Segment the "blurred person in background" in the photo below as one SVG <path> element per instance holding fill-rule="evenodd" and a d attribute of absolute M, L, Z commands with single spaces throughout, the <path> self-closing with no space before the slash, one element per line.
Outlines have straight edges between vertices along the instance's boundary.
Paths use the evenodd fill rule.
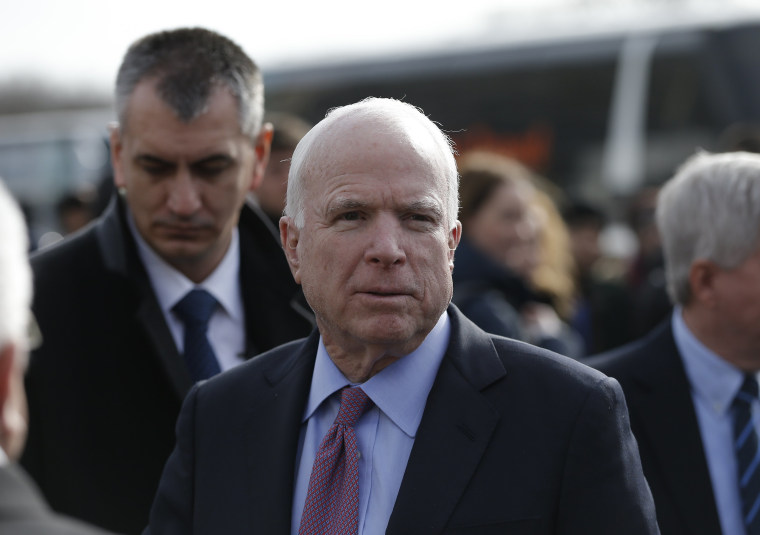
<path fill-rule="evenodd" d="M 24 388 L 24 373 L 27 367 L 30 341 L 30 311 L 32 291 L 32 277 L 27 257 L 28 251 L 28 234 L 22 213 L 5 186 L 4 182 L 0 179 L 0 234 L 3 238 L 0 242 L 0 533 L 7 535 L 83 535 L 105 533 L 75 521 L 57 515 L 52 512 L 29 477 L 16 463 L 24 446 L 27 429 L 27 409 Z"/>
<path fill-rule="evenodd" d="M 604 260 L 600 246 L 600 237 L 606 223 L 606 217 L 602 210 L 587 202 L 573 201 L 568 203 L 563 213 L 563 217 L 568 228 L 574 265 L 573 269 L 577 292 L 575 296 L 574 310 L 570 323 L 583 339 L 584 347 L 584 354 L 589 355 L 617 347 L 631 340 L 630 331 L 630 298 L 620 273 L 612 274 L 603 272 L 603 264 Z"/>
<path fill-rule="evenodd" d="M 629 268 L 626 278 L 631 304 L 630 331 L 631 339 L 643 336 L 668 316 L 671 310 L 671 304 L 668 298 L 666 287 L 664 262 L 660 237 L 654 218 L 655 208 L 660 187 L 646 186 L 639 191 L 630 199 L 627 211 L 628 223 L 637 238 L 638 248 Z"/>
<path fill-rule="evenodd" d="M 61 231 L 63 236 L 73 233 L 85 226 L 94 219 L 94 194 L 85 191 L 69 193 L 61 197 L 56 204 L 56 212 Z"/>
<path fill-rule="evenodd" d="M 279 228 L 279 220 L 282 216 L 285 205 L 287 186 L 287 181 L 291 158 L 296 146 L 300 140 L 310 129 L 311 125 L 296 115 L 280 112 L 266 113 L 266 121 L 272 124 L 273 129 L 270 158 L 260 185 L 255 191 L 254 195 L 260 207 L 274 224 L 275 228 Z"/>
<path fill-rule="evenodd" d="M 557 289 L 547 272 L 555 270 L 548 267 L 549 252 L 544 247 L 555 239 L 549 235 L 549 216 L 543 203 L 551 202 L 548 196 L 540 202 L 530 171 L 516 161 L 498 154 L 478 151 L 463 155 L 459 160 L 460 182 L 460 216 L 463 226 L 463 235 L 456 257 L 454 302 L 466 316 L 487 332 L 523 340 L 572 357 L 580 357 L 580 339 L 561 319 L 552 305 L 553 296 L 547 291 L 551 284 L 553 292 Z M 535 283 L 539 268 L 544 267 L 544 287 L 538 289 Z"/>
<path fill-rule="evenodd" d="M 720 154 L 699 153 L 687 160 L 662 189 L 656 206 L 656 219 L 663 245 L 668 292 L 676 307 L 670 316 L 644 338 L 587 362 L 620 381 L 624 390 L 646 477 L 653 494 L 662 535 L 749 535 L 760 533 L 760 482 L 758 432 L 760 421 L 757 381 L 760 369 L 760 155 L 739 152 Z"/>
<path fill-rule="evenodd" d="M 537 241 L 537 261 L 534 267 L 523 275 L 540 298 L 550 306 L 552 312 L 565 324 L 572 318 L 575 307 L 576 286 L 573 276 L 573 260 L 568 230 L 553 198 L 539 187 L 534 191 L 531 206 L 536 221 Z M 582 354 L 582 340 L 572 329 L 565 325 L 563 329 L 571 348 L 567 350 L 573 357 Z"/>
<path fill-rule="evenodd" d="M 234 42 L 212 31 L 196 28 L 153 33 L 135 42 L 125 55 L 116 80 L 116 102 L 119 124 L 112 127 L 110 141 L 114 180 L 118 189 L 105 213 L 92 226 L 31 258 L 35 276 L 34 309 L 45 343 L 33 353 L 28 376 L 30 436 L 22 461 L 55 509 L 119 532 L 139 533 L 147 523 L 149 508 L 163 465 L 174 444 L 174 426 L 183 399 L 194 383 L 273 347 L 311 332 L 310 312 L 297 301 L 301 293 L 293 281 L 277 237 L 265 215 L 245 199 L 261 182 L 269 154 L 271 126 L 263 124 L 263 87 L 258 67 Z"/>

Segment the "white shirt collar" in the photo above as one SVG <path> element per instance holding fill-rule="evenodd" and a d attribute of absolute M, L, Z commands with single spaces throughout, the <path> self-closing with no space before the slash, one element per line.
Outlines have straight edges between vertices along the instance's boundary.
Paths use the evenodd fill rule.
<path fill-rule="evenodd" d="M 149 275 L 155 294 L 164 314 L 168 314 L 174 306 L 180 300 L 191 290 L 196 287 L 203 288 L 213 295 L 227 313 L 236 321 L 242 321 L 243 315 L 242 301 L 238 287 L 240 266 L 239 236 L 237 227 L 233 229 L 230 245 L 220 263 L 212 273 L 203 281 L 197 285 L 161 258 L 147 243 L 136 228 L 131 212 L 127 211 L 127 218 L 128 224 L 137 244 L 138 253 Z"/>

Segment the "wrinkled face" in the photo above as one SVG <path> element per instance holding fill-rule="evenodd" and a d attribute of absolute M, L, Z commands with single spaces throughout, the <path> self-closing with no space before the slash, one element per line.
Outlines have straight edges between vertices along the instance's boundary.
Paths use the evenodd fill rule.
<path fill-rule="evenodd" d="M 259 185 L 267 161 L 271 131 L 264 129 L 255 143 L 242 133 L 239 126 L 236 101 L 227 90 L 219 88 L 211 94 L 206 111 L 189 122 L 182 122 L 154 90 L 154 81 L 149 80 L 139 83 L 130 98 L 126 124 L 111 133 L 112 158 L 116 186 L 126 190 L 126 199 L 138 230 L 147 243 L 167 262 L 196 282 L 204 279 L 217 266 L 227 249 L 247 192 Z"/>
<path fill-rule="evenodd" d="M 303 229 L 297 229 L 290 218 L 283 218 L 280 225 L 283 244 L 295 279 L 302 285 L 308 301 L 315 312 L 318 325 L 327 345 L 339 343 L 340 347 L 376 345 L 392 347 L 401 356 L 416 348 L 435 324 L 451 299 L 454 249 L 459 241 L 461 225 L 457 222 L 453 229 L 448 228 L 446 206 L 447 186 L 439 154 L 423 135 L 412 137 L 363 124 L 352 127 L 337 126 L 323 136 L 330 136 L 331 144 L 313 159 L 306 173 L 305 220 Z"/>
<path fill-rule="evenodd" d="M 760 249 L 759 249 L 737 266 L 729 269 L 717 268 L 713 282 L 715 301 L 715 320 L 721 323 L 721 329 L 727 340 L 733 340 L 747 348 L 751 348 L 754 353 L 756 361 L 760 362 Z"/>
<path fill-rule="evenodd" d="M 518 262 L 515 258 L 515 253 L 536 238 L 537 232 L 537 224 L 535 216 L 530 207 L 530 190 L 509 184 L 504 184 L 496 189 L 487 201 L 465 223 L 467 236 L 474 245 L 498 263 L 503 265 Z"/>

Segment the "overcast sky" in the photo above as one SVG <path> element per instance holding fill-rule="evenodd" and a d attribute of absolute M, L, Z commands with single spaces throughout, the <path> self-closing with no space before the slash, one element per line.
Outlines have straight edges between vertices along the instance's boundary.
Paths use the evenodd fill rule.
<path fill-rule="evenodd" d="M 236 41 L 263 67 L 301 58 L 342 53 L 358 53 L 394 48 L 408 43 L 421 44 L 442 40 L 447 35 L 483 23 L 484 15 L 504 4 L 506 0 L 468 0 L 457 3 L 457 9 L 443 7 L 445 2 L 416 2 L 412 0 L 384 0 L 380 2 L 363 2 L 356 0 L 289 1 L 285 0 L 256 1 L 226 0 L 185 1 L 141 0 L 114 2 L 99 0 L 0 0 L 0 81 L 15 76 L 29 76 L 73 83 L 82 81 L 108 87 L 125 50 L 132 41 L 150 32 L 168 28 L 199 25 L 219 31 Z"/>
<path fill-rule="evenodd" d="M 512 23 L 521 16 L 541 26 L 563 5 L 655 4 L 658 0 L 434 0 L 388 0 L 365 2 L 358 0 L 271 0 L 267 1 L 213 0 L 198 1 L 136 0 L 113 2 L 103 0 L 0 0 L 0 83 L 20 77 L 50 81 L 76 87 L 88 86 L 110 91 L 116 69 L 125 50 L 132 41 L 150 32 L 168 28 L 200 25 L 219 31 L 236 41 L 265 69 L 288 63 L 301 63 L 312 58 L 360 57 L 371 54 L 396 53 L 401 50 L 432 49 L 489 32 L 498 33 L 499 24 Z M 673 5 L 693 4 L 725 6 L 727 2 L 760 6 L 760 0 L 659 0 L 660 4 Z"/>

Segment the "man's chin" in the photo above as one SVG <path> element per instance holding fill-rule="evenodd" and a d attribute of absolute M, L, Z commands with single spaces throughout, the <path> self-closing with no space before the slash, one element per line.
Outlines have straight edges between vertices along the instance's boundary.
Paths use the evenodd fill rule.
<path fill-rule="evenodd" d="M 376 316 L 361 323 L 356 329 L 357 338 L 361 339 L 366 343 L 372 345 L 405 345 L 420 332 L 419 328 L 415 329 L 416 322 L 411 318 L 396 314 L 382 315 Z"/>
<path fill-rule="evenodd" d="M 200 242 L 196 240 L 183 240 L 172 239 L 170 240 L 161 240 L 154 245 L 154 249 L 160 257 L 171 265 L 191 263 L 198 261 L 208 249 L 208 244 Z"/>

